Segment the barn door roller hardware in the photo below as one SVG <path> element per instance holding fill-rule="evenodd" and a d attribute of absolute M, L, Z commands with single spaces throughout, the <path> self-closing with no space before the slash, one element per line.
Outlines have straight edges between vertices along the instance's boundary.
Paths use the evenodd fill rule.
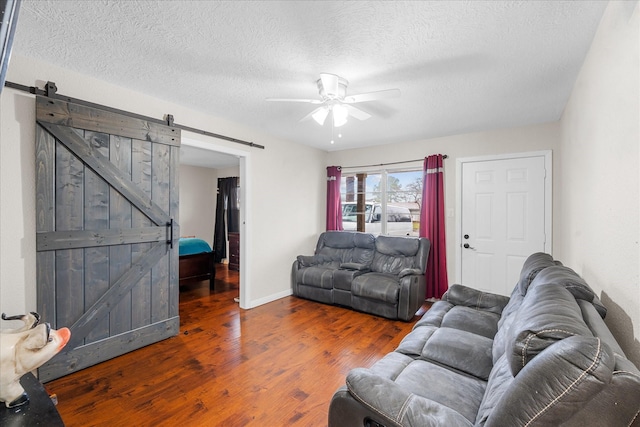
<path fill-rule="evenodd" d="M 47 82 L 44 90 L 36 87 L 32 87 L 6 81 L 4 86 L 32 94 L 44 96 L 103 110 L 125 115 L 142 120 L 166 125 L 180 129 L 244 145 L 264 150 L 265 146 L 250 142 L 241 140 L 200 129 L 174 123 L 174 116 L 168 113 L 163 120 L 153 118 L 122 110 L 102 105 L 79 99 L 57 94 L 57 87 L 55 83 L 50 81 Z"/>

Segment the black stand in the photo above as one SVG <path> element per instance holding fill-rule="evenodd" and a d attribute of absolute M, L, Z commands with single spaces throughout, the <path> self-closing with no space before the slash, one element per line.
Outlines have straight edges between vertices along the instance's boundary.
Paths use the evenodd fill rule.
<path fill-rule="evenodd" d="M 7 408 L 4 403 L 0 402 L 0 426 L 7 427 L 38 426 L 40 425 L 50 427 L 64 427 L 64 424 L 53 402 L 40 382 L 31 373 L 27 373 L 19 380 L 29 397 L 29 402 L 23 405 L 13 408 Z"/>

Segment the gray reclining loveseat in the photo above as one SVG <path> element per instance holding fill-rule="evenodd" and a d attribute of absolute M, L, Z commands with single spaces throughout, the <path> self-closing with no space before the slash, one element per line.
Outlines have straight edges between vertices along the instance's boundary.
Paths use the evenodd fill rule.
<path fill-rule="evenodd" d="M 627 358 L 603 321 L 606 310 L 586 282 L 575 273 L 546 254 L 538 253 L 529 257 L 523 267 L 520 280 L 510 298 L 482 292 L 460 285 L 453 285 L 439 302 L 434 303 L 395 350 L 368 368 L 351 369 L 344 386 L 334 394 L 329 411 L 329 427 L 364 426 L 500 426 L 640 426 L 640 372 Z"/>
<path fill-rule="evenodd" d="M 314 256 L 298 256 L 292 267 L 292 287 L 294 295 L 305 298 L 330 304 L 336 304 L 392 319 L 411 320 L 424 302 L 426 289 L 424 274 L 430 245 L 426 238 L 378 236 L 362 232 L 328 231 L 319 236 Z"/>

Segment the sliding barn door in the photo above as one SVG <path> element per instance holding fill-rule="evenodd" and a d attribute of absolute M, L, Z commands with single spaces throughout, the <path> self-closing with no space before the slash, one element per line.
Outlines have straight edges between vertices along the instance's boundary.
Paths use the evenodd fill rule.
<path fill-rule="evenodd" d="M 53 328 L 70 327 L 71 339 L 63 351 L 38 370 L 40 380 L 45 382 L 178 334 L 179 330 L 178 301 L 178 174 L 180 131 L 168 126 L 53 98 L 37 97 L 36 157 L 37 285 L 38 312 Z"/>

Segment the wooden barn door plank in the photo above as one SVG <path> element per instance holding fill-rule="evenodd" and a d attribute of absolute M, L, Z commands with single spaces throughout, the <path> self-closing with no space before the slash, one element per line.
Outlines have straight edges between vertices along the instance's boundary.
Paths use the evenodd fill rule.
<path fill-rule="evenodd" d="M 39 251 L 50 250 L 84 248 L 95 246 L 147 243 L 166 240 L 166 230 L 162 227 L 150 227 L 101 229 L 99 223 L 94 225 L 95 221 L 85 216 L 85 227 L 93 225 L 97 227 L 89 230 L 80 230 L 58 231 L 43 233 L 37 236 L 36 247 Z M 146 218 L 137 209 L 133 212 Z M 87 180 L 85 180 L 86 185 L 91 183 Z M 107 215 L 107 224 L 109 224 L 108 219 Z"/>
<path fill-rule="evenodd" d="M 169 146 L 159 144 L 155 144 L 152 148 L 151 187 L 152 194 L 154 194 L 154 200 L 164 211 L 169 212 L 169 195 L 168 191 L 169 185 L 170 151 Z M 154 267 L 152 272 L 151 315 L 151 321 L 155 322 L 160 319 L 168 317 L 169 313 L 169 278 L 168 259 L 163 259 Z M 167 258 L 171 255 L 167 254 Z"/>
<path fill-rule="evenodd" d="M 134 188 L 130 183 L 131 171 L 131 139 L 112 135 L 110 141 L 110 161 L 119 171 L 124 179 L 125 187 Z M 111 229 L 131 228 L 132 207 L 130 202 L 115 188 L 110 188 L 110 201 L 109 224 Z M 131 298 L 128 291 L 119 295 L 119 298 L 112 302 L 113 306 L 111 310 L 110 323 L 111 334 L 115 335 L 126 332 L 131 326 Z M 113 290 L 117 280 L 127 271 L 131 268 L 131 245 L 115 245 L 109 247 L 110 267 L 110 289 Z"/>
<path fill-rule="evenodd" d="M 170 145 L 180 146 L 180 130 L 175 128 L 112 112 L 72 103 L 62 100 L 38 96 L 36 100 L 36 121 L 55 124 L 135 139 L 144 140 Z"/>
<path fill-rule="evenodd" d="M 90 234 L 93 238 L 87 236 L 83 239 L 73 239 L 80 247 L 84 247 L 85 261 L 85 284 L 89 284 L 85 290 L 85 309 L 94 305 L 101 295 L 109 289 L 109 248 L 104 245 L 117 244 L 97 237 L 109 232 L 109 186 L 106 181 L 85 164 L 85 213 L 84 218 L 85 230 L 74 232 Z M 91 141 L 91 146 L 103 156 L 108 156 L 109 150 L 109 134 L 86 131 L 84 135 L 85 139 Z M 107 338 L 109 334 L 109 321 L 108 316 L 96 322 L 93 328 L 86 336 L 84 342 L 86 344 Z M 93 241 L 99 243 L 94 245 Z"/>
<path fill-rule="evenodd" d="M 133 140 L 132 153 L 132 182 L 148 196 L 151 197 L 151 166 L 152 162 L 151 155 L 152 144 L 148 141 L 137 140 Z M 143 276 L 132 290 L 132 300 L 135 304 L 131 320 L 133 330 L 142 327 L 151 323 L 151 270 L 148 273 Z M 139 229 L 153 228 L 150 220 L 138 209 L 134 209 L 132 213 L 132 228 Z M 131 245 L 132 255 L 132 261 L 136 262 L 151 247 L 151 243 L 140 243 L 144 241 L 142 240 Z M 158 230 L 162 234 L 157 238 L 162 239 L 166 239 L 166 230 Z"/>
<path fill-rule="evenodd" d="M 179 147 L 172 145 L 170 154 L 169 181 L 169 213 L 173 221 L 173 238 L 180 237 L 179 214 Z M 176 262 L 169 262 L 169 318 L 179 317 L 179 264 Z M 172 250 L 170 248 L 172 260 L 179 260 L 179 245 L 174 244 Z"/>
<path fill-rule="evenodd" d="M 37 235 L 55 230 L 55 209 L 53 209 L 55 198 L 55 138 L 37 125 L 36 130 L 36 146 L 35 150 L 36 160 L 36 231 Z M 38 251 L 36 255 L 37 283 L 37 305 L 40 315 L 56 328 L 58 327 L 56 322 L 55 287 L 55 252 L 51 251 L 43 252 Z"/>
<path fill-rule="evenodd" d="M 123 354 L 119 349 L 126 349 L 132 351 L 157 342 L 179 333 L 179 317 L 172 318 L 138 328 L 125 333 L 87 344 L 77 348 L 65 358 L 55 357 L 46 364 L 46 371 L 39 370 L 39 379 L 44 382 L 57 378 L 94 365 Z"/>
<path fill-rule="evenodd" d="M 56 197 L 55 210 L 55 224 L 56 230 L 83 230 L 83 206 L 84 166 L 82 162 L 68 150 L 63 147 L 57 147 L 55 154 L 55 193 Z M 70 325 L 83 313 L 84 305 L 84 256 L 82 249 L 64 249 L 56 251 L 55 264 L 57 325 Z"/>

